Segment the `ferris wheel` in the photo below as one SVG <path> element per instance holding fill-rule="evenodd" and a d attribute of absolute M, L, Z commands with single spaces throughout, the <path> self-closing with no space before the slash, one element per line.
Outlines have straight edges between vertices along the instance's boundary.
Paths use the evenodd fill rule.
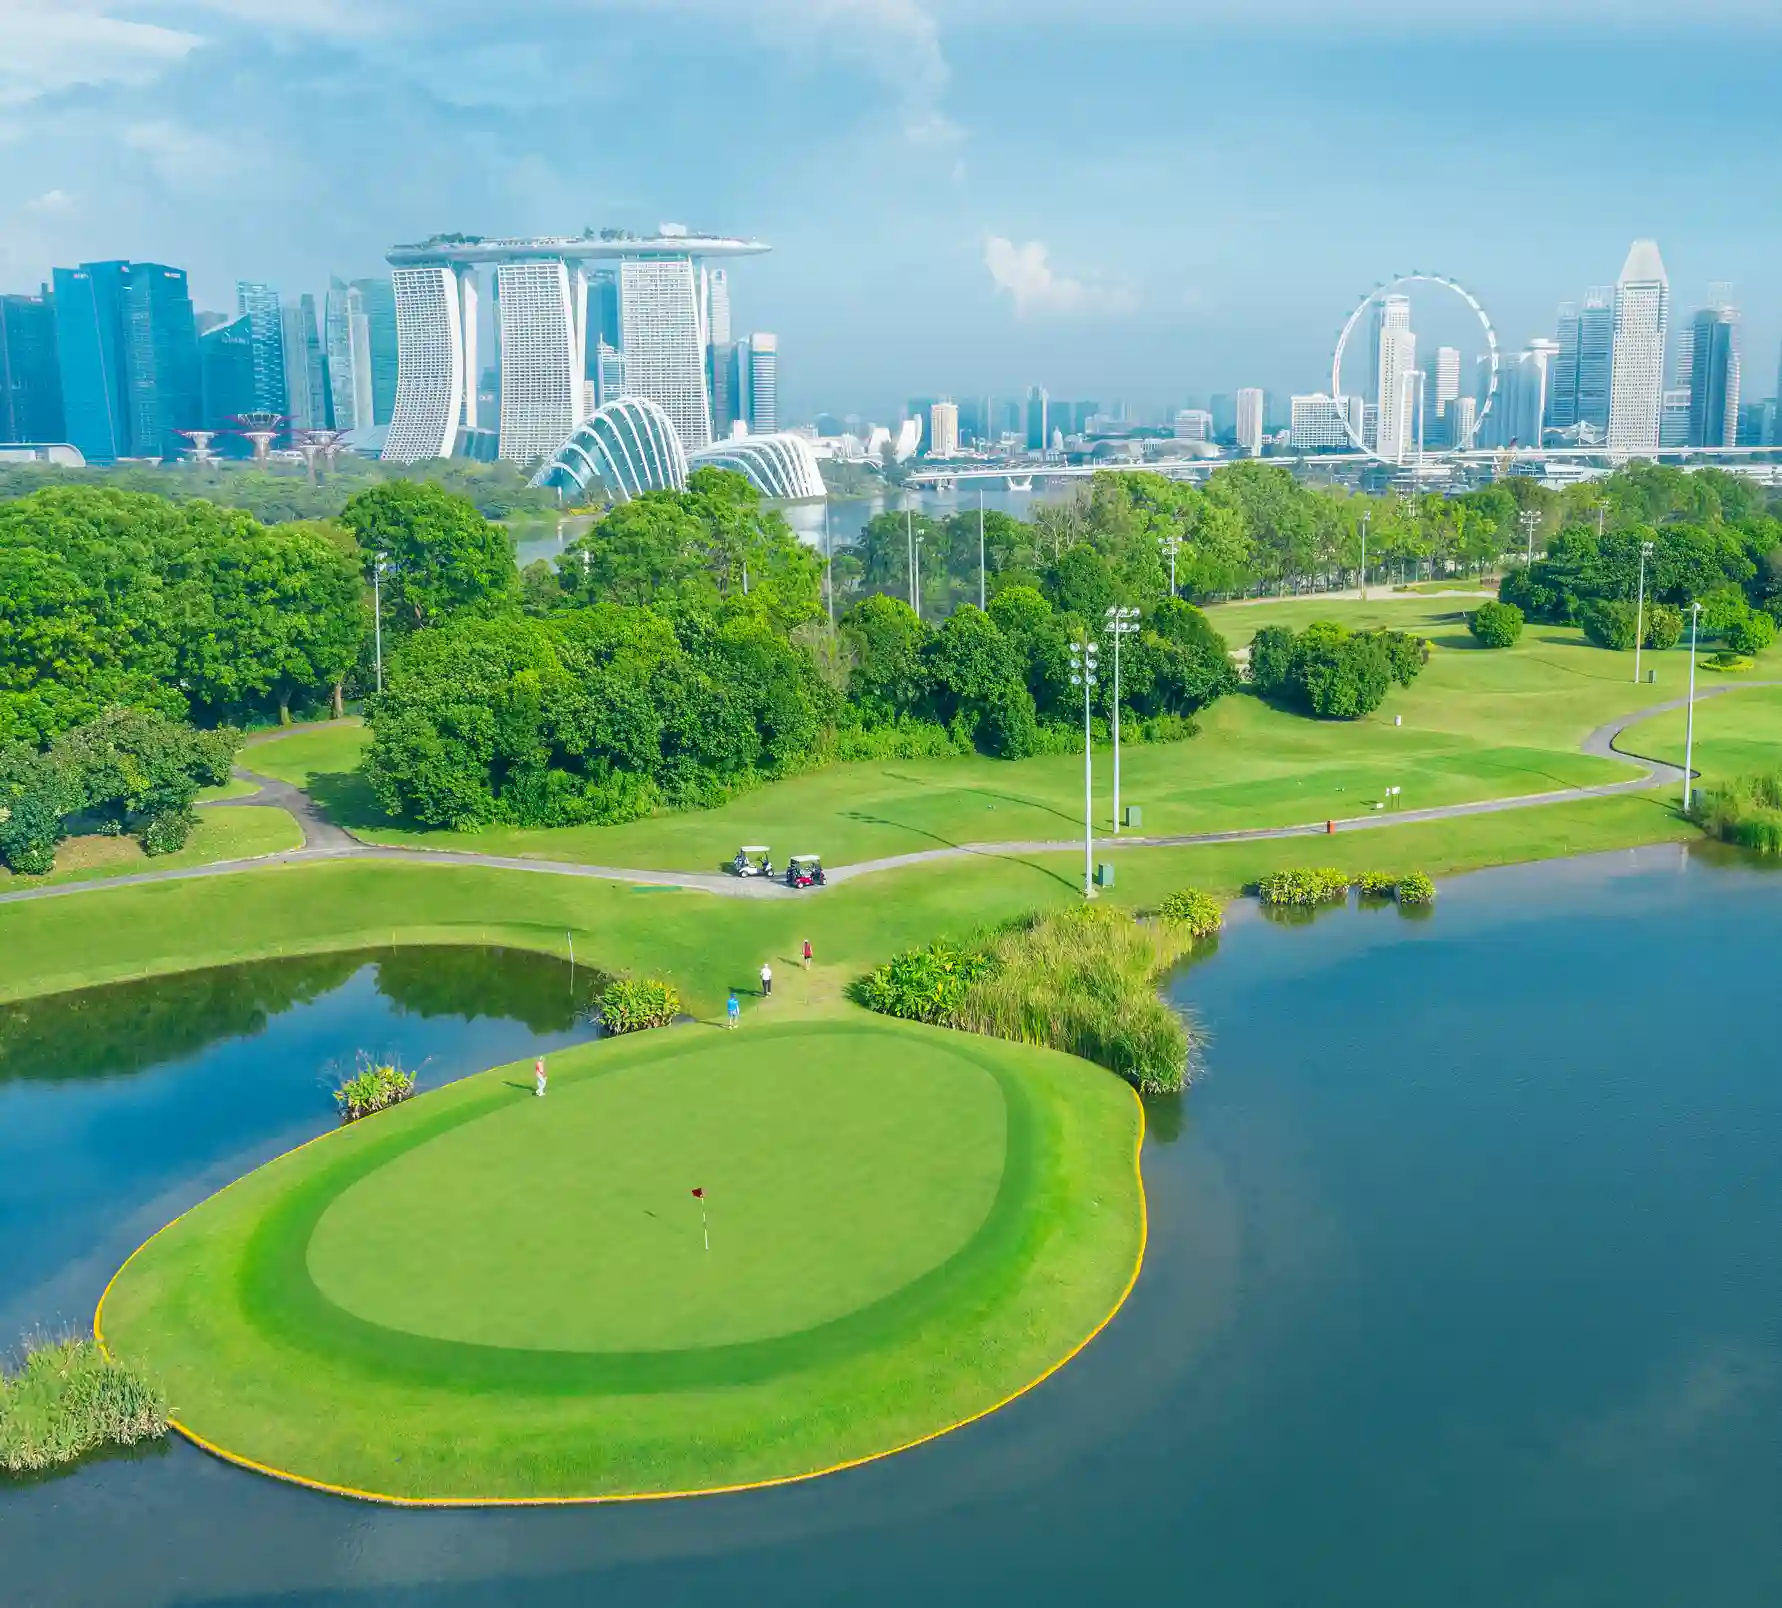
<path fill-rule="evenodd" d="M 1448 276 L 1412 271 L 1380 284 L 1357 304 L 1341 331 L 1333 357 L 1331 395 L 1338 419 L 1355 448 L 1379 462 L 1395 466 L 1400 460 L 1388 456 L 1364 441 L 1342 403 L 1342 365 L 1348 342 L 1370 308 L 1387 297 L 1413 285 L 1436 285 L 1458 297 L 1478 320 L 1484 341 L 1489 370 L 1485 397 L 1473 423 L 1476 437 L 1495 401 L 1499 383 L 1499 346 L 1495 328 L 1480 301 L 1458 281 Z"/>

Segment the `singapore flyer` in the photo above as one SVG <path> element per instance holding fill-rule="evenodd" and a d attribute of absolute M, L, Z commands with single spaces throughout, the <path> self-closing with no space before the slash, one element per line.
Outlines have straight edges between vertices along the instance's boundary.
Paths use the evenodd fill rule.
<path fill-rule="evenodd" d="M 1488 364 L 1488 378 L 1472 431 L 1477 435 L 1496 400 L 1499 382 L 1499 348 L 1496 332 L 1481 302 L 1457 280 L 1443 275 L 1415 271 L 1395 277 L 1373 289 L 1355 308 L 1342 329 L 1334 352 L 1330 394 L 1334 400 L 1344 397 L 1342 374 L 1345 353 L 1352 336 L 1372 308 L 1416 285 L 1438 286 L 1460 300 L 1477 320 L 1484 342 L 1484 356 Z M 1335 412 L 1354 447 L 1378 462 L 1394 466 L 1401 463 L 1410 433 L 1400 420 L 1400 428 L 1392 432 L 1398 444 L 1397 452 L 1381 449 L 1389 444 L 1382 439 L 1369 444 L 1358 430 L 1347 408 L 1338 403 Z M 1415 403 L 1418 416 L 1417 451 L 1422 452 L 1421 400 Z M 1421 377 L 1421 370 L 1406 370 L 1407 380 L 1413 373 Z M 1385 436 L 1384 428 L 1376 433 Z"/>

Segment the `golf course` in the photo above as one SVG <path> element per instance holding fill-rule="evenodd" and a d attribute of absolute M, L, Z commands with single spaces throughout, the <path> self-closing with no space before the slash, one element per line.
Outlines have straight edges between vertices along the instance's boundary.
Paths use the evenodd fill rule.
<path fill-rule="evenodd" d="M 529 1067 L 496 1069 L 309 1144 L 240 1180 L 154 1236 L 111 1282 L 96 1322 L 104 1343 L 164 1383 L 184 1433 L 231 1461 L 343 1493 L 412 1502 L 563 1501 L 667 1495 L 791 1480 L 879 1456 L 945 1432 L 996 1408 L 1055 1370 L 1109 1319 L 1139 1271 L 1145 1216 L 1136 1162 L 1143 1112 L 1125 1086 L 1059 1054 L 857 1016 L 723 1032 L 696 1025 L 583 1048 L 555 1058 L 547 1097 L 534 1098 Z"/>

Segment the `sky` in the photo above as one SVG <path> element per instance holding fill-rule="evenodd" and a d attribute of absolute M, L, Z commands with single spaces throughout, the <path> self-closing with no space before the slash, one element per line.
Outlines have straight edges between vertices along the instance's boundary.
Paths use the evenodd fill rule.
<path fill-rule="evenodd" d="M 1419 268 L 1456 276 L 1480 298 L 1509 346 L 1552 331 L 1556 304 L 1613 279 L 1633 237 L 1658 238 L 1680 314 L 1727 280 L 1746 315 L 1746 398 L 1773 394 L 1782 332 L 1782 5 L 1770 0 L 1499 0 L 1473 9 L 1414 0 L 489 0 L 0 0 L 0 290 L 33 291 L 53 265 L 120 256 L 186 267 L 198 306 L 232 311 L 236 279 L 269 280 L 289 296 L 381 270 L 388 245 L 446 231 L 497 234 L 680 224 L 767 240 L 774 252 L 733 267 L 736 328 L 777 331 L 784 412 L 894 414 L 905 396 L 1049 391 L 1148 410 L 1254 384 L 1279 392 L 1325 389 L 1337 330 L 1379 281 Z"/>

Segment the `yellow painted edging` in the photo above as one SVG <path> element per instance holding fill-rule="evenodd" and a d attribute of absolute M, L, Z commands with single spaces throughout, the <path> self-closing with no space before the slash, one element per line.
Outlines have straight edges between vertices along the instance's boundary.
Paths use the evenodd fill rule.
<path fill-rule="evenodd" d="M 417 1498 L 363 1490 L 329 1483 L 263 1464 L 205 1439 L 176 1419 L 169 1419 L 169 1426 L 194 1445 L 227 1463 L 313 1491 L 391 1506 L 409 1508 L 536 1507 L 659 1501 L 739 1493 L 800 1483 L 853 1469 L 907 1452 L 984 1419 L 1045 1383 L 1083 1352 L 1106 1329 L 1126 1303 L 1139 1278 L 1148 1242 L 1148 1215 L 1142 1168 L 1142 1148 L 1146 1130 L 1144 1107 L 1138 1093 L 1127 1086 L 1138 1112 L 1138 1131 L 1132 1153 L 1140 1217 L 1140 1240 L 1132 1271 L 1109 1313 L 1075 1347 L 1035 1378 L 989 1406 L 948 1425 L 888 1449 L 805 1472 L 709 1488 L 579 1496 Z M 103 1350 L 102 1318 L 105 1301 L 117 1280 L 149 1244 L 180 1222 L 195 1206 L 169 1222 L 131 1253 L 106 1285 L 94 1314 L 94 1334 Z M 274 1159 L 283 1160 L 339 1130 L 330 1130 Z"/>

